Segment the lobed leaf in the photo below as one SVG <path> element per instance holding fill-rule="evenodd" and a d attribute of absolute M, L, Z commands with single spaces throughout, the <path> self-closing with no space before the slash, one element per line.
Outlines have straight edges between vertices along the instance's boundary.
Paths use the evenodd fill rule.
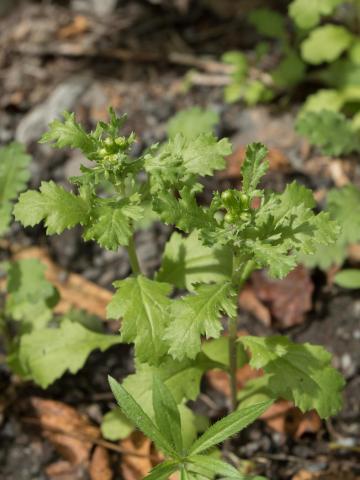
<path fill-rule="evenodd" d="M 30 190 L 20 195 L 19 200 L 14 209 L 15 218 L 25 226 L 33 226 L 43 221 L 47 229 L 47 234 L 58 234 L 78 224 L 82 225 L 87 222 L 89 213 L 89 206 L 83 198 L 67 191 L 63 188 L 51 181 L 41 183 L 40 191 Z"/>
<path fill-rule="evenodd" d="M 292 401 L 304 412 L 315 408 L 322 418 L 326 418 L 338 412 L 342 404 L 341 391 L 344 385 L 344 380 L 337 370 L 330 366 L 331 356 L 323 347 L 307 344 L 296 344 L 290 341 L 287 337 L 277 336 L 263 338 L 259 337 L 246 336 L 239 339 L 251 352 L 250 365 L 257 369 L 262 369 L 270 375 L 269 384 L 270 389 L 279 397 Z"/>
<path fill-rule="evenodd" d="M 103 351 L 113 345 L 120 343 L 119 337 L 115 336 L 96 333 L 86 329 L 78 323 L 75 323 L 65 318 L 61 323 L 59 328 L 45 328 L 26 334 L 21 337 L 18 355 L 19 359 L 24 371 L 38 384 L 44 388 L 48 386 L 61 376 L 68 370 L 72 373 L 76 373 L 84 364 L 89 354 L 94 350 L 98 348 Z"/>
<path fill-rule="evenodd" d="M 315 26 L 320 22 L 321 16 L 329 15 L 333 12 L 335 8 L 343 2 L 343 0 L 293 0 L 289 6 L 289 15 L 295 22 L 299 27 L 303 29 L 307 29 L 311 28 Z"/>
<path fill-rule="evenodd" d="M 170 138 L 175 138 L 177 134 L 181 134 L 188 139 L 194 139 L 204 133 L 212 132 L 216 124 L 219 123 L 219 116 L 215 111 L 202 109 L 202 108 L 195 106 L 179 112 L 170 119 L 167 125 L 167 133 Z"/>
<path fill-rule="evenodd" d="M 308 37 L 303 42 L 301 45 L 301 51 L 303 59 L 309 63 L 314 65 L 318 65 L 324 62 L 332 62 L 338 58 L 343 52 L 349 48 L 353 40 L 353 36 L 347 29 L 342 26 L 330 24 L 327 24 L 312 30 Z"/>
<path fill-rule="evenodd" d="M 140 362 L 157 363 L 164 355 L 167 351 L 167 345 L 164 339 L 165 330 L 170 321 L 170 300 L 167 296 L 172 292 L 172 287 L 168 284 L 151 280 L 141 275 L 136 277 L 132 277 L 113 283 L 118 288 L 107 308 L 107 314 L 108 318 L 122 318 L 121 338 L 123 342 L 135 342 L 136 355 Z"/>
<path fill-rule="evenodd" d="M 232 270 L 232 253 L 230 248 L 218 246 L 208 247 L 202 244 L 198 236 L 198 232 L 194 231 L 187 237 L 183 237 L 179 232 L 174 232 L 166 244 L 160 269 L 157 275 L 157 280 L 169 283 L 181 289 L 193 290 L 196 283 L 202 283 L 221 282 L 230 278 Z"/>
<path fill-rule="evenodd" d="M 64 112 L 64 120 L 55 119 L 49 126 L 49 131 L 45 133 L 39 143 L 52 143 L 53 148 L 62 148 L 66 147 L 77 148 L 81 150 L 87 156 L 96 150 L 96 141 L 91 135 L 86 133 L 86 132 L 80 124 L 76 122 L 75 115 L 74 113 Z"/>
<path fill-rule="evenodd" d="M 268 161 L 265 158 L 268 152 L 267 148 L 260 143 L 251 143 L 247 148 L 244 162 L 242 166 L 241 171 L 243 178 L 243 183 L 242 187 L 243 191 L 247 194 L 252 194 L 255 190 L 260 180 L 268 169 L 269 165 Z"/>
<path fill-rule="evenodd" d="M 235 292 L 230 282 L 226 282 L 221 284 L 201 285 L 195 288 L 195 294 L 186 296 L 179 300 L 173 302 L 171 308 L 171 314 L 172 320 L 166 330 L 165 339 L 170 343 L 169 353 L 176 359 L 180 360 L 186 357 L 191 358 L 195 358 L 201 348 L 201 335 L 205 334 L 208 338 L 212 337 L 215 338 L 219 337 L 222 327 L 220 320 L 222 313 L 226 313 L 229 316 L 234 317 L 236 310 L 236 297 Z"/>

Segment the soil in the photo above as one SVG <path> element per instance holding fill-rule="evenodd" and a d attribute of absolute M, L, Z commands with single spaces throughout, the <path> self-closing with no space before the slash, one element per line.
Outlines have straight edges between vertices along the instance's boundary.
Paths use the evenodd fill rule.
<path fill-rule="evenodd" d="M 191 62 L 170 60 L 175 51 L 192 58 L 219 58 L 225 50 L 251 48 L 253 39 L 244 20 L 247 12 L 255 2 L 243 1 L 241 8 L 233 8 L 241 2 L 223 1 L 129 1 L 88 2 L 86 8 L 81 0 L 65 1 L 48 1 L 4 2 L 0 7 L 0 145 L 15 139 L 24 142 L 33 157 L 31 187 L 37 187 L 41 180 L 51 179 L 66 185 L 66 178 L 77 173 L 82 160 L 77 153 L 51 149 L 36 142 L 49 121 L 64 110 L 73 110 L 83 123 L 91 128 L 99 119 L 105 119 L 109 104 L 128 115 L 125 133 L 134 130 L 139 138 L 134 155 L 153 143 L 164 139 L 166 122 L 173 113 L 188 106 L 198 105 L 214 109 L 222 117 L 217 132 L 219 136 L 229 136 L 237 148 L 251 141 L 262 140 L 289 163 L 285 169 L 274 168 L 266 178 L 267 184 L 278 190 L 288 181 L 295 178 L 319 192 L 336 184 L 328 159 L 322 157 L 294 133 L 293 124 L 301 92 L 296 92 L 288 104 L 249 108 L 241 104 L 225 105 L 221 86 L 197 86 L 184 91 L 185 74 L 194 67 Z M 230 447 L 236 457 L 254 461 L 262 474 L 273 480 L 320 478 L 324 479 L 341 478 L 350 480 L 360 478 L 359 446 L 360 442 L 360 292 L 351 293 L 328 285 L 323 274 L 313 271 L 312 278 L 315 285 L 311 309 L 301 324 L 280 331 L 299 341 L 322 344 L 334 354 L 334 362 L 347 379 L 344 410 L 335 418 L 322 424 L 319 431 L 296 438 L 273 430 L 265 422 L 258 422 Z M 104 353 L 94 352 L 77 375 L 66 374 L 46 390 L 14 378 L 4 364 L 0 363 L 0 479 L 5 480 L 47 480 L 46 467 L 61 458 L 52 444 L 42 436 L 40 430 L 23 421 L 29 398 L 35 396 L 58 400 L 75 407 L 97 424 L 113 404 L 106 380 L 108 374 L 121 379 L 133 370 L 132 349 L 126 346 L 115 346 Z M 104 251 L 92 243 L 82 243 L 79 231 L 75 229 L 53 237 L 46 237 L 42 227 L 25 230 L 15 223 L 7 239 L 15 246 L 47 245 L 52 259 L 65 270 L 78 273 L 109 290 L 114 280 L 126 277 L 130 270 L 125 249 L 114 253 Z M 168 228 L 155 223 L 137 233 L 136 240 L 142 265 L 150 275 L 159 265 L 163 246 L 170 233 Z M 202 393 L 217 404 L 215 411 L 200 401 L 198 407 L 216 419 L 226 408 L 226 396 L 203 381 Z M 253 334 L 279 334 L 279 328 L 265 326 L 247 312 L 239 311 L 239 327 Z M 212 190 L 237 184 L 238 179 L 229 175 L 205 184 L 204 202 Z M 356 158 L 346 158 L 343 163 L 346 174 L 357 183 L 360 178 L 360 168 Z M 123 478 L 119 472 L 120 454 L 111 453 L 115 479 Z M 302 469 L 314 476 L 295 477 Z M 77 478 L 87 480 L 89 474 L 84 470 Z"/>

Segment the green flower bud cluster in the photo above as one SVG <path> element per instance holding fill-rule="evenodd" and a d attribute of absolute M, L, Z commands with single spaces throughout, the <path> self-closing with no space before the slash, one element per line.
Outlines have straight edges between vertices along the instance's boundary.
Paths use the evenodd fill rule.
<path fill-rule="evenodd" d="M 221 194 L 222 208 L 226 209 L 226 213 L 223 220 L 227 223 L 235 223 L 240 221 L 243 222 L 249 219 L 250 202 L 250 198 L 244 193 L 240 191 L 234 189 L 230 189 L 225 191 Z"/>
<path fill-rule="evenodd" d="M 125 153 L 131 146 L 135 141 L 135 136 L 132 132 L 128 137 L 121 136 L 117 137 L 109 136 L 99 142 L 99 146 L 97 152 L 98 159 L 106 164 L 111 165 L 118 163 L 121 158 L 119 155 Z"/>

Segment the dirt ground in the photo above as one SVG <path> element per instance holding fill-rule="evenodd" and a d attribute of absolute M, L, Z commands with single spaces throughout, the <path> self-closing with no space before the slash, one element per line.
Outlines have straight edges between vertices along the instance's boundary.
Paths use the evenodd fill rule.
<path fill-rule="evenodd" d="M 79 153 L 53 150 L 36 142 L 51 120 L 65 110 L 73 111 L 86 126 L 91 127 L 100 119 L 106 119 L 109 105 L 128 115 L 125 132 L 135 131 L 138 137 L 135 155 L 154 142 L 164 140 L 167 120 L 180 109 L 195 105 L 211 108 L 221 115 L 217 135 L 230 137 L 235 148 L 227 172 L 205 186 L 204 202 L 210 190 L 238 184 L 238 164 L 242 149 L 249 141 L 263 141 L 270 147 L 271 169 L 265 181 L 277 190 L 294 177 L 313 189 L 321 202 L 327 189 L 350 180 L 360 185 L 360 164 L 358 158 L 332 159 L 322 156 L 294 133 L 293 124 L 301 92 L 296 92 L 288 102 L 248 108 L 241 104 L 226 105 L 211 66 L 211 59 L 217 60 L 225 50 L 250 48 L 254 40 L 244 20 L 247 10 L 259 2 L 165 0 L 149 1 L 11 1 L 0 3 L 0 145 L 15 139 L 24 143 L 33 157 L 31 187 L 37 187 L 41 180 L 52 179 L 65 185 L 67 177 L 77 174 L 82 159 Z M 347 380 L 344 409 L 337 417 L 321 423 L 312 415 L 301 417 L 296 409 L 281 404 L 274 418 L 257 422 L 239 440 L 232 442 L 232 456 L 253 461 L 259 472 L 272 480 L 360 479 L 360 293 L 346 291 L 332 285 L 325 274 L 300 268 L 288 282 L 275 285 L 261 274 L 252 278 L 240 304 L 239 329 L 258 334 L 285 333 L 296 340 L 323 344 L 334 356 L 335 366 L 341 370 Z M 91 456 L 104 451 L 112 473 L 96 477 L 87 463 L 72 463 L 72 446 L 55 440 L 33 422 L 34 398 L 52 399 L 73 407 L 96 426 L 114 403 L 106 381 L 108 373 L 120 379 L 133 370 L 131 347 L 117 345 L 104 353 L 94 352 L 78 375 L 67 374 L 46 390 L 14 378 L 0 361 L 0 476 L 1 480 L 140 479 L 123 467 L 126 455 L 101 443 L 91 446 Z M 15 246 L 17 250 L 36 245 L 47 250 L 52 261 L 65 271 L 78 274 L 102 288 L 111 290 L 113 281 L 129 274 L 128 254 L 122 249 L 115 253 L 104 251 L 92 243 L 83 244 L 77 229 L 46 238 L 42 228 L 24 230 L 16 223 L 1 250 L 4 259 Z M 159 266 L 163 246 L 170 232 L 166 227 L 153 224 L 137 233 L 140 260 L 149 274 Z M 216 419 L 226 410 L 226 381 L 215 372 L 203 380 L 201 396 L 194 407 Z M 196 68 L 203 74 L 203 83 L 186 90 L 186 74 Z M 247 372 L 239 372 L 239 385 L 243 382 Z M 308 309 L 301 308 L 308 301 Z"/>

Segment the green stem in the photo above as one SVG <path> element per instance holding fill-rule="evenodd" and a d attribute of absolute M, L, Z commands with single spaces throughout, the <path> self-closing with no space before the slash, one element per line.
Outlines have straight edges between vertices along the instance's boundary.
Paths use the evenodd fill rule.
<path fill-rule="evenodd" d="M 228 330 L 229 346 L 229 377 L 230 381 L 231 401 L 231 407 L 232 411 L 235 411 L 238 403 L 237 398 L 237 375 L 236 377 L 237 369 L 237 344 L 236 346 L 237 338 L 237 321 L 236 317 L 234 318 L 229 318 Z"/>
<path fill-rule="evenodd" d="M 129 255 L 129 259 L 132 271 L 134 275 L 138 275 L 141 274 L 141 270 L 139 262 L 136 251 L 135 243 L 134 239 L 134 235 L 132 235 L 129 239 L 129 243 L 127 247 L 128 255 Z"/>
<path fill-rule="evenodd" d="M 237 371 L 237 317 L 233 318 L 229 317 L 228 330 L 228 336 L 229 344 L 228 342 L 229 356 L 229 376 L 231 396 L 231 408 L 233 412 L 238 408 L 237 392 L 237 379 L 236 375 Z M 233 282 L 237 289 L 240 290 L 256 266 L 252 259 L 241 262 L 241 260 L 234 255 L 233 264 Z"/>

